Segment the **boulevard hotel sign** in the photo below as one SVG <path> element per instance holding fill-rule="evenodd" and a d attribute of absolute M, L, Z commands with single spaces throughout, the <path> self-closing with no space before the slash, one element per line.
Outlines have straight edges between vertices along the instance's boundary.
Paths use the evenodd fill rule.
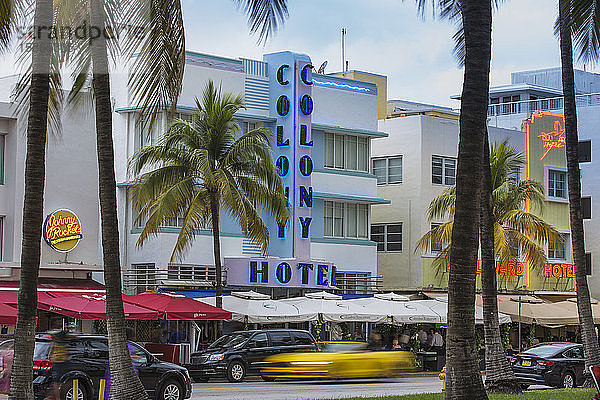
<path fill-rule="evenodd" d="M 311 183 L 313 164 L 311 153 L 314 144 L 311 135 L 311 116 L 315 106 L 312 96 L 312 65 L 308 56 L 286 52 L 269 54 L 265 58 L 269 65 L 271 114 L 276 116 L 275 129 L 276 142 L 272 150 L 278 171 L 284 183 L 284 188 L 290 210 L 290 219 L 286 225 L 272 223 L 270 239 L 269 250 L 280 257 L 256 258 L 240 257 L 226 258 L 227 282 L 230 286 L 250 286 L 328 288 L 335 286 L 336 267 L 328 262 L 310 260 L 310 234 L 312 222 L 313 190 Z"/>

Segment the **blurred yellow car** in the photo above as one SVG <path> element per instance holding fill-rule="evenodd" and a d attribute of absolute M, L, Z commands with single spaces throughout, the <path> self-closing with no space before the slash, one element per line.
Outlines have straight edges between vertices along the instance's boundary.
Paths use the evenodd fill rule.
<path fill-rule="evenodd" d="M 410 372 L 416 370 L 414 354 L 409 351 L 372 351 L 367 348 L 367 343 L 361 342 L 323 342 L 319 352 L 303 353 L 289 353 L 268 357 L 262 363 L 260 374 L 264 380 L 271 381 L 277 378 L 314 378 L 337 379 L 387 377 L 397 376 L 405 372 Z"/>

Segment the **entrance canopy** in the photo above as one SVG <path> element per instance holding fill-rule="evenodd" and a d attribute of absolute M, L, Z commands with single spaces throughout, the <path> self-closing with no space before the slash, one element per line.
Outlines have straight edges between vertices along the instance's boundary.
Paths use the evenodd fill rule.
<path fill-rule="evenodd" d="M 364 307 L 347 300 L 342 300 L 341 296 L 325 292 L 309 293 L 302 297 L 279 300 L 282 302 L 293 306 L 297 308 L 300 314 L 311 314 L 318 315 L 322 321 L 333 322 L 371 322 L 376 323 L 385 322 L 387 315 L 381 311 L 371 312 Z"/>
<path fill-rule="evenodd" d="M 62 296 L 54 298 L 50 297 L 38 300 L 38 309 L 49 311 L 59 314 L 78 319 L 106 319 L 106 304 L 105 295 L 89 295 L 85 294 L 81 295 Z M 157 319 L 158 315 L 157 311 L 132 304 L 123 302 L 125 319 Z"/>
<path fill-rule="evenodd" d="M 297 307 L 278 300 L 271 300 L 269 296 L 252 292 L 259 296 L 248 295 L 248 291 L 239 293 L 234 293 L 230 296 L 223 296 L 223 309 L 232 313 L 232 320 L 241 322 L 265 324 L 276 323 L 297 323 L 314 320 L 318 317 L 317 313 L 301 313 Z M 215 297 L 195 299 L 214 306 L 216 301 Z"/>
<path fill-rule="evenodd" d="M 17 312 L 16 308 L 6 304 L 0 303 L 0 324 L 3 325 L 14 325 L 16 324 Z"/>
<path fill-rule="evenodd" d="M 143 293 L 136 295 L 124 295 L 122 300 L 126 303 L 133 304 L 156 311 L 160 318 L 169 319 L 192 320 L 218 320 L 231 319 L 231 312 L 200 302 L 185 296 L 172 293 Z"/>

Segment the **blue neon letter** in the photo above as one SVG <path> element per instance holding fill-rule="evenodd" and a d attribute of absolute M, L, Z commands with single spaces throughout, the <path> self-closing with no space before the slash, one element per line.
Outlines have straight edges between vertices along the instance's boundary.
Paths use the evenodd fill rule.
<path fill-rule="evenodd" d="M 268 265 L 269 267 L 268 261 L 262 261 L 260 269 L 258 267 L 258 262 L 254 261 L 250 261 L 250 283 L 258 283 L 258 275 L 260 274 L 261 277 L 260 282 L 263 283 L 268 283 Z"/>

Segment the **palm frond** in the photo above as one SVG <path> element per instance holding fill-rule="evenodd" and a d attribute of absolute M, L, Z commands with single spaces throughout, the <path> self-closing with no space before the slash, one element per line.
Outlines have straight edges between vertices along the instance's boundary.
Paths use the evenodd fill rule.
<path fill-rule="evenodd" d="M 180 0 L 143 0 L 127 2 L 124 12 L 125 19 L 128 23 L 129 28 L 125 35 L 123 48 L 125 57 L 132 60 L 129 84 L 133 101 L 141 110 L 140 115 L 147 117 L 151 129 L 160 111 L 169 105 L 174 112 L 181 90 L 185 63 L 185 40 L 183 18 Z"/>
<path fill-rule="evenodd" d="M 571 28 L 573 33 L 575 50 L 578 55 L 578 59 L 586 63 L 596 63 L 599 57 L 600 39 L 600 7 L 596 0 L 573 0 L 571 3 Z"/>
<path fill-rule="evenodd" d="M 264 42 L 277 31 L 278 26 L 283 24 L 288 15 L 287 0 L 234 0 L 243 10 L 248 17 L 248 25 L 252 34 L 258 33 L 258 42 Z"/>
<path fill-rule="evenodd" d="M 455 203 L 456 195 L 456 186 L 450 186 L 445 189 L 442 193 L 434 198 L 430 203 L 427 211 L 429 220 L 433 220 L 439 218 L 444 218 L 449 215 L 453 219 Z"/>

